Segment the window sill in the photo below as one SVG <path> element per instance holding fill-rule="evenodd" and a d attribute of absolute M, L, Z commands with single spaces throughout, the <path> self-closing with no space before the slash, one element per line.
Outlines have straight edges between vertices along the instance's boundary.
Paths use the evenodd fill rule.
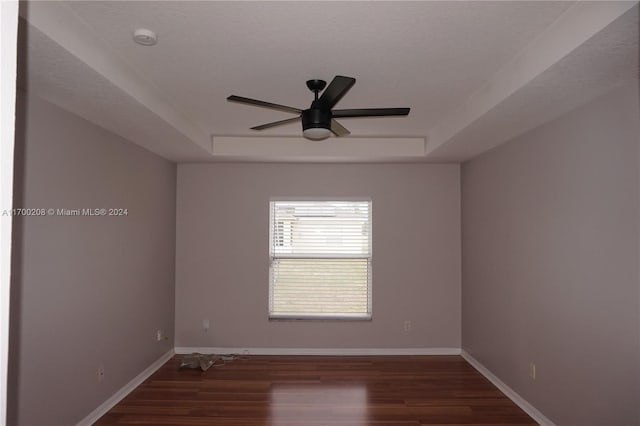
<path fill-rule="evenodd" d="M 371 321 L 373 316 L 369 315 L 322 315 L 308 315 L 279 314 L 275 315 L 270 315 L 268 319 L 271 321 L 312 321 L 310 322 L 319 321 L 327 322 L 334 321 Z"/>

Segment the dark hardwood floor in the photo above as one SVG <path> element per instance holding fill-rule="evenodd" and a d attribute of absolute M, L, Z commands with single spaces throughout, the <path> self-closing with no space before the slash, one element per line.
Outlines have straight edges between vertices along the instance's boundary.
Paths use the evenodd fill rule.
<path fill-rule="evenodd" d="M 251 425 L 326 426 L 403 425 L 407 426 L 456 424 L 491 425 L 536 425 L 533 420 L 459 356 L 359 356 L 337 357 L 301 356 L 245 356 L 219 367 L 213 367 L 206 372 L 195 370 L 178 370 L 180 356 L 176 356 L 96 423 L 100 426 L 115 425 L 207 425 L 244 426 Z"/>

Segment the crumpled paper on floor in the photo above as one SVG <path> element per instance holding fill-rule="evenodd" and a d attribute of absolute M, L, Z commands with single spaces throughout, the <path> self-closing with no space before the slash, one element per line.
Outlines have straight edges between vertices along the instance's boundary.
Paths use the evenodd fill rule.
<path fill-rule="evenodd" d="M 212 354 L 208 354 L 192 353 L 192 354 L 184 356 L 180 362 L 179 369 L 196 369 L 200 368 L 203 372 L 208 370 L 212 366 L 213 366 L 218 359 L 220 359 L 220 356 Z"/>

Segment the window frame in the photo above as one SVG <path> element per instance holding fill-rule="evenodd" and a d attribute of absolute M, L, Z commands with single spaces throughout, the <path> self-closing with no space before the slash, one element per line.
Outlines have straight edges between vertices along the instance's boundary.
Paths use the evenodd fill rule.
<path fill-rule="evenodd" d="M 373 308 L 372 298 L 373 280 L 372 274 L 373 264 L 373 241 L 372 237 L 373 225 L 373 202 L 371 197 L 271 197 L 269 201 L 268 228 L 269 228 L 268 253 L 269 285 L 268 292 L 268 319 L 276 321 L 371 321 L 373 316 L 372 312 Z M 317 314 L 274 314 L 272 309 L 273 303 L 274 280 L 272 267 L 274 259 L 311 259 L 367 259 L 367 313 Z M 274 230 L 272 226 L 274 222 L 273 213 L 273 203 L 279 202 L 368 202 L 369 224 L 368 236 L 369 256 L 346 256 L 342 255 L 330 256 L 318 256 L 310 257 L 297 255 L 291 256 L 276 256 L 272 253 L 274 234 Z"/>

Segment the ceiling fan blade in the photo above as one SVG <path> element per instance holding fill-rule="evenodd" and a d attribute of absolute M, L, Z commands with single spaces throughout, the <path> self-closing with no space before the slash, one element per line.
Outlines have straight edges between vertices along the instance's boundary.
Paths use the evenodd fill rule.
<path fill-rule="evenodd" d="M 232 95 L 227 98 L 228 102 L 229 101 L 235 102 L 273 109 L 292 113 L 299 114 L 303 111 L 296 108 L 267 102 L 233 95 Z"/>
<path fill-rule="evenodd" d="M 262 130 L 290 123 L 296 121 L 300 119 L 299 115 L 298 117 L 295 117 L 287 119 L 269 123 L 257 126 L 250 128 L 253 130 Z"/>
<path fill-rule="evenodd" d="M 327 109 L 331 109 L 349 90 L 356 82 L 355 78 L 342 76 L 336 76 L 325 90 L 317 101 L 322 108 Z"/>
<path fill-rule="evenodd" d="M 330 129 L 335 135 L 339 137 L 341 136 L 345 136 L 350 134 L 349 130 L 348 130 L 339 123 L 334 119 L 331 120 L 331 125 Z"/>
<path fill-rule="evenodd" d="M 384 116 L 405 116 L 409 114 L 411 108 L 367 108 L 363 109 L 354 109 L 332 110 L 332 116 L 336 118 L 365 117 Z"/>

